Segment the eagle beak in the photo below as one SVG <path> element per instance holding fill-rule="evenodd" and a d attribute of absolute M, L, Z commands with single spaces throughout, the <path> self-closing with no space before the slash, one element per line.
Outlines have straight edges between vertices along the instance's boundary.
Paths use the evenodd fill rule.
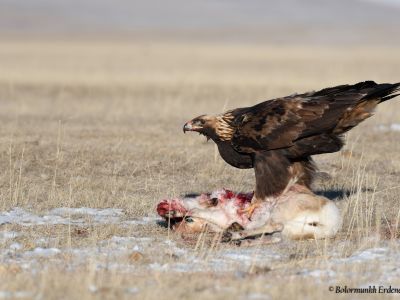
<path fill-rule="evenodd" d="M 183 132 L 186 133 L 186 131 L 192 131 L 193 129 L 193 127 L 191 123 L 189 122 L 187 123 L 183 126 Z"/>

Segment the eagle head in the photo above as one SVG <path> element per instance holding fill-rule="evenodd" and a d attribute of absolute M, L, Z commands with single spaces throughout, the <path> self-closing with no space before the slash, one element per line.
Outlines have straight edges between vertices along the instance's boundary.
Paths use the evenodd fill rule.
<path fill-rule="evenodd" d="M 212 138 L 215 134 L 216 117 L 212 116 L 204 115 L 202 115 L 197 117 L 186 123 L 183 127 L 183 132 L 186 133 L 186 131 L 190 131 L 197 132 L 200 134 L 204 135 L 209 138 Z"/>
<path fill-rule="evenodd" d="M 193 131 L 203 135 L 207 137 L 207 139 L 211 139 L 215 141 L 215 142 L 229 140 L 233 133 L 233 128 L 230 124 L 231 116 L 229 115 L 220 115 L 214 116 L 206 115 L 202 115 L 197 117 L 186 123 L 183 127 L 184 134 L 187 131 Z"/>

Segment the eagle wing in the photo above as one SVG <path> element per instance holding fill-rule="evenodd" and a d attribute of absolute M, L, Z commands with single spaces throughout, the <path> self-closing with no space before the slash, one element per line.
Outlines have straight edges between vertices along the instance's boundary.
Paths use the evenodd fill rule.
<path fill-rule="evenodd" d="M 241 169 L 246 169 L 253 168 L 253 160 L 251 156 L 251 155 L 244 153 L 240 153 L 236 151 L 235 150 L 229 142 L 219 142 L 217 144 L 219 152 L 223 160 L 232 166 Z"/>
<path fill-rule="evenodd" d="M 236 151 L 243 153 L 251 153 L 292 147 L 297 141 L 310 137 L 329 134 L 339 135 L 355 126 L 362 121 L 372 115 L 372 111 L 378 103 L 391 98 L 391 93 L 399 88 L 399 85 L 383 84 L 377 84 L 371 80 L 353 85 L 344 85 L 313 92 L 266 101 L 244 110 L 240 108 L 240 113 L 235 115 L 235 110 L 230 113 L 236 116 L 233 123 L 235 130 L 231 139 L 231 144 Z"/>
<path fill-rule="evenodd" d="M 262 150 L 270 150 L 289 147 L 292 145 L 293 140 L 296 140 L 305 128 L 305 124 L 298 112 L 298 108 L 300 104 L 300 99 L 294 98 L 289 100 L 277 99 L 268 101 L 255 106 L 251 108 L 245 113 L 237 117 L 234 122 L 235 130 L 231 140 L 232 146 L 238 151 L 244 153 L 250 153 Z"/>

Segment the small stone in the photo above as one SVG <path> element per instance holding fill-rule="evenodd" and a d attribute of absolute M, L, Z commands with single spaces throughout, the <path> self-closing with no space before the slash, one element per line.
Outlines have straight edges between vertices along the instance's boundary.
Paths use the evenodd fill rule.
<path fill-rule="evenodd" d="M 89 232 L 87 228 L 76 228 L 73 230 L 73 234 L 76 236 L 87 237 L 89 234 Z"/>
<path fill-rule="evenodd" d="M 267 273 L 271 271 L 272 269 L 268 266 L 254 266 L 251 271 L 250 273 L 252 274 L 259 275 Z"/>
<path fill-rule="evenodd" d="M 143 260 L 144 259 L 144 255 L 140 252 L 139 251 L 136 251 L 132 252 L 129 256 L 129 258 L 128 256 L 130 262 L 138 262 Z"/>

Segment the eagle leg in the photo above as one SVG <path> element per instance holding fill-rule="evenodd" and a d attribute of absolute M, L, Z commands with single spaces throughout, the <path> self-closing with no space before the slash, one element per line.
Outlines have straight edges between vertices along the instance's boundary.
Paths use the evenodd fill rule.
<path fill-rule="evenodd" d="M 289 170 L 292 164 L 285 156 L 283 152 L 279 150 L 273 151 L 262 151 L 254 153 L 254 167 L 256 183 L 254 198 L 252 199 L 252 203 L 259 201 L 264 202 L 279 195 L 284 191 L 291 179 L 291 174 Z"/>

